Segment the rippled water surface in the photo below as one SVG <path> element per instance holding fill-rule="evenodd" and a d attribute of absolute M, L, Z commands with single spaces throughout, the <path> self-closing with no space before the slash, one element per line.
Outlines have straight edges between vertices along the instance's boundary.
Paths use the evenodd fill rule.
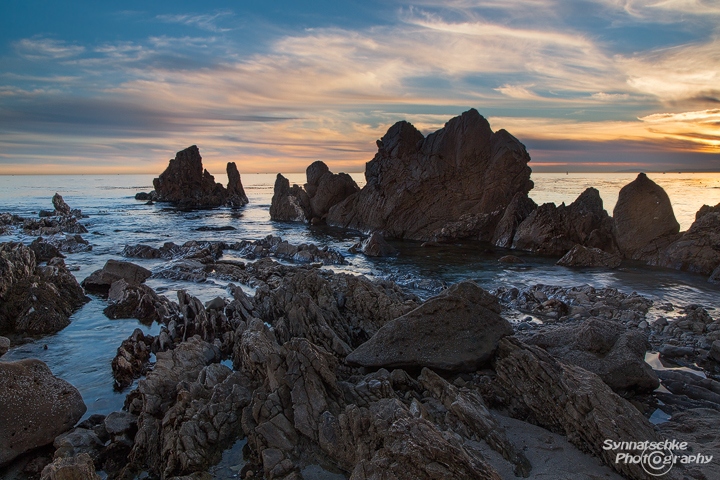
<path fill-rule="evenodd" d="M 36 216 L 39 209 L 52 209 L 51 196 L 58 191 L 72 208 L 79 208 L 90 217 L 82 221 L 91 232 L 83 236 L 94 246 L 91 252 L 67 255 L 66 264 L 79 268 L 74 273 L 80 281 L 111 258 L 121 258 L 120 253 L 125 245 L 143 243 L 157 247 L 168 241 L 182 243 L 188 240 L 257 240 L 269 234 L 279 235 L 295 244 L 307 242 L 331 246 L 346 255 L 351 264 L 333 269 L 374 276 L 390 277 L 408 285 L 416 285 L 428 279 L 449 284 L 462 279 L 473 279 L 487 289 L 510 285 L 520 287 L 539 283 L 569 286 L 588 284 L 598 287 L 613 287 L 682 305 L 694 302 L 717 308 L 719 288 L 707 283 L 704 277 L 639 266 L 628 266 L 615 271 L 591 269 L 570 269 L 554 266 L 556 259 L 513 253 L 524 257 L 526 264 L 507 266 L 496 261 L 509 251 L 471 243 L 424 248 L 415 242 L 394 242 L 401 255 L 386 259 L 371 259 L 348 253 L 348 248 L 362 237 L 358 232 L 346 232 L 330 228 L 271 222 L 268 213 L 275 176 L 266 174 L 248 174 L 242 178 L 250 204 L 238 210 L 227 209 L 181 212 L 161 204 L 150 206 L 134 199 L 135 192 L 151 190 L 152 175 L 80 176 L 0 176 L 0 212 L 8 211 L 24 216 Z M 78 386 L 88 406 L 87 416 L 93 413 L 108 413 L 121 408 L 125 394 L 113 392 L 110 363 L 119 344 L 136 328 L 156 334 L 158 326 L 147 327 L 134 320 L 109 320 L 103 314 L 104 300 L 93 296 L 91 301 L 73 315 L 71 325 L 57 334 L 43 337 L 12 349 L 2 360 L 36 357 L 46 361 L 55 374 Z M 530 195 L 538 203 L 571 203 L 586 187 L 593 186 L 599 190 L 607 209 L 611 214 L 620 188 L 635 178 L 635 174 L 533 174 L 535 186 Z M 683 174 L 670 172 L 648 175 L 668 192 L 682 229 L 688 229 L 701 205 L 720 203 L 720 174 Z M 152 279 L 147 284 L 173 299 L 177 290 L 184 289 L 204 301 L 220 296 L 228 296 L 225 283 L 211 281 L 201 284 Z M 203 232 L 196 229 L 207 226 L 232 226 L 237 230 L 217 232 Z M 32 242 L 32 237 L 5 235 L 0 240 Z M 137 263 L 152 269 L 162 261 L 133 259 Z M 289 174 L 290 182 L 304 183 L 304 174 Z M 354 174 L 354 178 L 363 186 L 363 174 Z M 216 180 L 225 183 L 224 175 L 216 175 Z M 428 296 L 428 291 L 416 290 L 419 295 Z"/>

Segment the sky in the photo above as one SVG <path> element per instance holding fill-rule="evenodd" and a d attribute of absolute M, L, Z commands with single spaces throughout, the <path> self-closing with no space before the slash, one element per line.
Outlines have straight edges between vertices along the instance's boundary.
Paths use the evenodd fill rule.
<path fill-rule="evenodd" d="M 160 173 L 177 151 L 198 144 L 206 167 L 213 173 L 223 172 L 226 161 L 235 161 L 241 173 L 301 172 L 315 160 L 324 160 L 333 171 L 360 172 L 377 151 L 376 142 L 396 121 L 407 120 L 427 135 L 470 108 L 477 108 L 495 130 L 506 129 L 528 147 L 533 171 L 720 171 L 720 0 L 568 0 L 328 1 L 156 1 L 2 0 L 0 11 L 4 24 L 0 32 L 0 174 Z"/>

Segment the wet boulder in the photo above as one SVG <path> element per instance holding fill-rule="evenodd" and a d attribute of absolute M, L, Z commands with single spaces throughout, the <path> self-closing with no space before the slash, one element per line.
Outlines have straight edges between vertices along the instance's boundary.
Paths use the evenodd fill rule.
<path fill-rule="evenodd" d="M 0 362 L 0 439 L 0 465 L 5 464 L 25 452 L 38 447 L 52 443 L 57 436 L 73 427 L 86 411 L 86 407 L 78 390 L 67 382 L 54 376 L 46 364 L 38 359 L 26 359 L 13 362 Z"/>
<path fill-rule="evenodd" d="M 425 367 L 447 371 L 475 371 L 490 359 L 502 337 L 513 334 L 513 330 L 509 323 L 499 315 L 500 307 L 495 298 L 474 283 L 466 281 L 454 285 L 440 294 L 428 300 L 416 309 L 387 323 L 371 338 L 347 356 L 346 361 L 351 364 L 375 368 L 416 368 Z"/>
<path fill-rule="evenodd" d="M 429 240 L 445 226 L 459 220 L 462 215 L 488 214 L 505 209 L 517 192 L 527 193 L 533 185 L 530 179 L 529 156 L 524 146 L 504 129 L 493 133 L 488 122 L 476 110 L 472 109 L 452 119 L 441 129 L 425 137 L 410 123 L 402 121 L 392 126 L 378 143 L 378 151 L 373 160 L 366 164 L 366 186 L 329 210 L 327 224 L 365 231 L 381 230 L 387 238 Z"/>
<path fill-rule="evenodd" d="M 151 271 L 130 262 L 122 261 L 111 259 L 106 262 L 103 268 L 95 271 L 82 282 L 82 286 L 88 291 L 104 294 L 108 293 L 112 284 L 116 281 L 122 279 L 126 281 L 129 285 L 137 285 L 142 283 L 153 274 Z"/>
<path fill-rule="evenodd" d="M 622 259 L 619 255 L 606 252 L 597 248 L 590 248 L 577 244 L 557 262 L 557 265 L 569 267 L 601 267 L 613 269 L 620 266 Z"/>
<path fill-rule="evenodd" d="M 640 173 L 636 179 L 621 189 L 613 214 L 616 241 L 621 252 L 626 258 L 641 260 L 651 256 L 671 242 L 679 231 L 680 226 L 675 217 L 670 200 L 664 189 L 648 178 L 644 173 Z"/>
<path fill-rule="evenodd" d="M 379 232 L 373 232 L 366 240 L 362 242 L 361 250 L 366 256 L 377 257 L 382 257 L 391 256 L 397 254 L 397 250 L 387 242 Z"/>

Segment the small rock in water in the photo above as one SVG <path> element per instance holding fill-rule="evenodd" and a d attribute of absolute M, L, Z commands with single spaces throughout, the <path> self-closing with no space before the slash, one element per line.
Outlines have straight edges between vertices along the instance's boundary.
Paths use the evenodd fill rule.
<path fill-rule="evenodd" d="M 522 264 L 526 262 L 520 258 L 514 255 L 508 255 L 501 257 L 498 261 L 499 263 L 512 264 Z"/>

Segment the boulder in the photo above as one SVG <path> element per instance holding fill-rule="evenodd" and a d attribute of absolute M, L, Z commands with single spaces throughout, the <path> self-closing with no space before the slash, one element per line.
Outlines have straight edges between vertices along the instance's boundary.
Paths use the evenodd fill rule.
<path fill-rule="evenodd" d="M 108 292 L 108 305 L 104 310 L 105 315 L 110 319 L 135 318 L 148 325 L 154 321 L 165 325 L 172 319 L 178 317 L 178 310 L 176 305 L 164 296 L 159 295 L 151 288 L 143 284 L 130 284 L 123 277 L 113 282 Z"/>
<path fill-rule="evenodd" d="M 222 206 L 231 206 L 236 207 L 246 204 L 247 200 L 240 180 L 240 176 L 234 163 L 230 162 L 227 166 L 227 171 L 229 182 L 227 189 L 220 184 L 215 182 L 214 178 L 208 171 L 203 169 L 202 160 L 197 146 L 194 145 L 177 153 L 175 158 L 170 161 L 166 170 L 152 181 L 155 189 L 155 198 L 150 197 L 150 199 L 162 202 L 170 202 L 181 208 L 210 208 Z"/>
<path fill-rule="evenodd" d="M 78 390 L 67 382 L 54 376 L 46 364 L 38 359 L 26 359 L 13 362 L 0 362 L 0 439 L 0 465 L 7 463 L 19 455 L 34 448 L 52 443 L 57 436 L 73 427 L 86 411 L 86 407 Z"/>
<path fill-rule="evenodd" d="M 434 233 L 442 230 L 445 225 L 457 221 L 463 214 L 487 214 L 504 211 L 517 192 L 526 193 L 532 188 L 528 163 L 530 159 L 524 146 L 505 130 L 492 131 L 487 121 L 476 110 L 472 109 L 446 123 L 445 127 L 425 137 L 410 123 L 403 121 L 394 124 L 378 143 L 378 151 L 373 160 L 367 163 L 365 175 L 367 182 L 363 189 L 331 208 L 327 217 L 327 224 L 366 231 L 380 231 L 388 238 L 431 240 Z"/>
<path fill-rule="evenodd" d="M 678 233 L 680 227 L 675 217 L 669 197 L 661 187 L 647 177 L 644 173 L 640 173 L 634 181 L 625 186 L 620 190 L 618 200 L 613 211 L 615 237 L 620 251 L 625 257 L 639 260 L 649 255 L 663 243 L 663 237 L 668 238 Z"/>
<path fill-rule="evenodd" d="M 650 260 L 651 264 L 705 275 L 714 277 L 714 271 L 720 267 L 720 217 L 720 204 L 713 207 L 705 205 L 697 212 L 695 220 L 689 229 L 660 253 L 659 258 Z"/>
<path fill-rule="evenodd" d="M 296 184 L 290 187 L 289 180 L 278 173 L 274 187 L 274 193 L 271 201 L 270 212 L 271 220 L 280 221 L 305 222 L 309 222 L 310 208 L 309 199 L 304 189 Z"/>
<path fill-rule="evenodd" d="M 466 281 L 454 285 L 440 294 L 430 299 L 414 310 L 385 324 L 373 337 L 353 351 L 346 359 L 348 363 L 365 367 L 416 368 L 425 367 L 447 371 L 475 371 L 491 358 L 501 338 L 513 333 L 511 325 L 499 315 L 501 309 L 495 298 L 474 283 Z"/>
<path fill-rule="evenodd" d="M 612 220 L 604 209 L 598 190 L 591 187 L 583 192 L 574 202 L 567 206 L 563 204 L 556 206 L 552 203 L 543 204 L 532 212 L 517 227 L 512 243 L 512 248 L 545 255 L 562 256 L 577 244 L 612 251 L 614 244 L 612 238 Z"/>
<path fill-rule="evenodd" d="M 55 193 L 55 194 L 52 198 L 52 202 L 55 209 L 58 215 L 63 216 L 67 216 L 71 214 L 71 209 L 69 205 L 65 202 L 63 198 L 59 193 Z"/>
<path fill-rule="evenodd" d="M 96 472 L 92 458 L 86 453 L 82 453 L 76 456 L 56 458 L 53 462 L 44 468 L 41 475 L 41 480 L 100 480 L 101 478 Z"/>
<path fill-rule="evenodd" d="M 373 257 L 382 257 L 391 256 L 397 254 L 397 250 L 389 244 L 379 232 L 373 232 L 368 239 L 362 242 L 361 250 L 365 255 Z"/>
<path fill-rule="evenodd" d="M 503 389 L 505 397 L 525 408 L 534 418 L 538 424 L 550 430 L 564 433 L 570 442 L 583 451 L 590 452 L 599 457 L 605 464 L 629 478 L 650 478 L 639 463 L 615 462 L 618 451 L 602 448 L 607 440 L 618 442 L 632 442 L 659 441 L 658 435 L 647 419 L 633 405 L 616 394 L 596 375 L 579 367 L 562 363 L 540 348 L 526 345 L 511 336 L 500 340 L 494 364 L 497 375 L 497 385 Z M 642 449 L 627 452 L 636 455 L 642 454 Z"/>
<path fill-rule="evenodd" d="M 30 248 L 18 243 L 2 243 L 0 247 L 0 333 L 37 334 L 58 332 L 70 323 L 69 317 L 78 308 L 89 300 L 75 278 L 61 262 L 46 266 L 37 266 L 34 253 Z"/>
<path fill-rule="evenodd" d="M 589 318 L 580 325 L 562 326 L 546 333 L 538 334 L 526 340 L 526 343 L 540 346 L 552 355 L 563 362 L 581 367 L 596 374 L 616 392 L 651 392 L 659 386 L 659 381 L 651 366 L 644 361 L 645 355 L 650 346 L 644 334 L 637 330 L 626 330 L 622 324 L 616 321 L 598 318 Z"/>
<path fill-rule="evenodd" d="M 564 255 L 557 263 L 557 265 L 569 267 L 603 267 L 613 269 L 620 266 L 622 259 L 619 255 L 606 252 L 597 248 L 591 248 L 576 244 L 573 248 Z"/>
<path fill-rule="evenodd" d="M 126 281 L 128 285 L 139 285 L 152 275 L 151 271 L 130 262 L 122 261 L 111 259 L 106 262 L 103 268 L 95 271 L 82 282 L 82 286 L 88 291 L 104 294 L 108 293 L 112 284 L 116 281 L 122 279 Z"/>

